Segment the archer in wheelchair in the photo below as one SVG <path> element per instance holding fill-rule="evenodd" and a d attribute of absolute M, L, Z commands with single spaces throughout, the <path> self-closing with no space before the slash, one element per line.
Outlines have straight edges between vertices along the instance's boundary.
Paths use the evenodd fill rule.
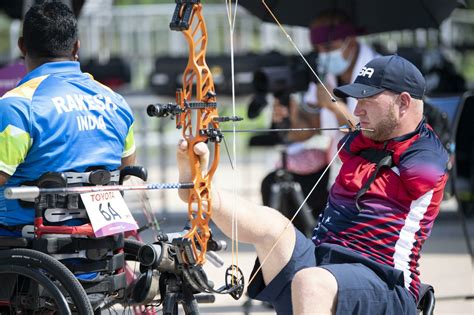
<path fill-rule="evenodd" d="M 337 97 L 355 97 L 358 101 L 354 114 L 360 118 L 360 128 L 348 133 L 339 143 L 339 155 L 343 163 L 341 170 L 330 192 L 328 202 L 315 229 L 312 239 L 308 239 L 275 209 L 253 204 L 241 197 L 235 201 L 239 206 L 239 234 L 241 241 L 254 245 L 258 255 L 247 289 L 250 297 L 271 303 L 277 314 L 298 314 L 313 313 L 336 314 L 415 314 L 420 308 L 426 313 L 431 312 L 434 301 L 432 291 L 426 291 L 419 278 L 418 261 L 422 244 L 427 239 L 438 212 L 447 178 L 448 153 L 423 117 L 423 96 L 425 89 L 425 80 L 419 70 L 407 60 L 395 55 L 374 58 L 364 66 L 373 74 L 361 72 L 353 84 L 345 85 L 334 90 Z M 232 202 L 236 197 L 214 188 L 214 199 L 220 201 L 213 207 L 215 222 L 224 233 L 231 234 L 230 227 L 225 224 L 232 216 Z M 185 167 L 190 160 L 185 144 L 180 144 L 177 157 L 182 181 L 188 180 L 190 172 Z M 193 151 L 207 160 L 206 150 L 198 150 Z"/>
<path fill-rule="evenodd" d="M 6 93 L 0 102 L 0 278 L 6 284 L 0 288 L 0 313 L 13 314 L 38 313 L 92 314 L 117 303 L 132 305 L 136 314 L 155 313 L 155 304 L 163 303 L 165 314 L 174 314 L 181 303 L 187 312 L 197 314 L 197 300 L 212 301 L 212 295 L 195 297 L 196 293 L 228 293 L 239 298 L 243 289 L 243 280 L 232 275 L 226 278 L 227 284 L 219 289 L 214 289 L 201 267 L 195 263 L 195 252 L 202 249 L 190 245 L 186 238 L 162 237 L 140 257 L 139 252 L 144 243 L 124 238 L 128 233 L 138 239 L 136 224 L 131 214 L 119 211 L 120 207 L 111 201 L 124 203 L 118 193 L 124 186 L 118 185 L 125 176 L 132 175 L 145 179 L 146 172 L 139 168 L 131 168 L 135 160 L 135 148 L 133 131 L 134 119 L 131 109 L 121 96 L 80 70 L 77 22 L 71 10 L 61 2 L 46 2 L 31 7 L 24 17 L 22 35 L 18 42 L 28 73 L 13 90 Z M 193 184 L 183 185 L 155 184 L 138 189 L 191 188 Z M 32 186 L 23 194 L 11 194 L 7 200 L 3 194 L 21 185 Z M 97 211 L 88 212 L 88 202 L 94 204 L 94 199 L 106 202 L 97 204 Z M 146 257 L 151 250 L 158 257 L 151 263 Z M 216 250 L 221 247 L 211 239 L 207 246 Z M 94 194 L 86 198 L 78 197 L 85 189 Z"/>
<path fill-rule="evenodd" d="M 31 187 L 10 188 L 5 191 L 8 198 L 34 197 L 35 220 L 32 227 L 23 227 L 23 237 L 0 236 L 0 280 L 7 284 L 0 291 L 0 314 L 42 313 L 48 311 L 62 313 L 97 314 L 106 309 L 113 309 L 116 304 L 132 308 L 135 314 L 155 314 L 157 306 L 163 304 L 163 314 L 176 314 L 178 304 L 182 304 L 186 314 L 199 314 L 198 303 L 210 303 L 214 301 L 214 293 L 224 293 L 239 298 L 243 290 L 243 277 L 238 279 L 231 275 L 226 277 L 226 285 L 219 289 L 214 289 L 202 268 L 193 265 L 194 256 L 189 240 L 182 237 L 189 231 L 187 226 L 181 233 L 167 234 L 160 233 L 155 243 L 147 245 L 137 240 L 123 238 L 128 234 L 137 238 L 136 230 L 119 232 L 115 231 L 109 236 L 97 237 L 97 228 L 92 220 L 100 220 L 86 208 L 83 201 L 88 199 L 89 195 L 78 196 L 78 192 L 90 190 L 94 195 L 110 196 L 112 192 L 134 188 L 145 188 L 141 186 L 108 186 L 122 183 L 124 178 L 131 175 L 146 180 L 148 172 L 142 167 L 124 167 L 120 172 L 111 172 L 101 169 L 81 173 L 71 172 L 46 173 Z M 208 243 L 208 259 L 222 265 L 220 258 L 210 252 L 224 249 L 226 245 L 211 238 Z M 104 215 L 106 221 L 120 222 L 125 213 L 117 208 Z M 132 268 L 129 263 L 134 263 L 140 267 Z M 69 225 L 73 219 L 77 225 Z"/>
<path fill-rule="evenodd" d="M 134 118 L 130 108 L 123 97 L 96 81 L 88 74 L 82 72 L 78 61 L 79 43 L 76 17 L 67 6 L 59 2 L 44 2 L 29 9 L 23 20 L 22 36 L 18 39 L 18 45 L 28 73 L 14 89 L 6 93 L 0 101 L 0 220 L 1 247 L 2 263 L 1 276 L 13 286 L 2 286 L 0 307 L 8 309 L 13 305 L 20 310 L 32 308 L 51 309 L 51 302 L 60 310 L 65 310 L 70 297 L 77 306 L 89 300 L 78 280 L 83 282 L 87 292 L 110 292 L 125 285 L 125 277 L 119 272 L 123 267 L 123 255 L 124 241 L 120 233 L 99 239 L 89 239 L 92 230 L 86 228 L 86 217 L 78 195 L 41 195 L 36 199 L 6 200 L 3 193 L 5 189 L 22 185 L 45 186 L 115 184 L 120 180 L 119 168 L 134 164 L 135 150 L 133 131 Z M 90 302 L 87 307 L 81 306 L 80 313 L 89 315 L 92 311 Z M 112 276 L 108 277 L 96 273 L 97 269 Z M 42 283 L 41 287 L 30 285 L 31 282 Z M 79 277 L 74 276 L 67 268 L 72 269 Z M 30 300 L 35 295 L 43 298 Z M 84 259 L 88 264 L 77 263 Z M 74 293 L 61 294 L 62 290 Z M 59 281 L 62 285 L 56 286 L 55 281 Z M 16 296 L 15 300 L 8 300 L 12 296 Z M 56 255 L 56 260 L 48 255 Z"/>
<path fill-rule="evenodd" d="M 85 207 L 78 194 L 66 194 L 50 193 L 38 195 L 33 202 L 27 199 L 19 199 L 27 207 L 33 207 L 35 212 L 34 225 L 24 225 L 21 229 L 22 236 L 0 236 L 0 254 L 2 258 L 0 266 L 0 280 L 6 284 L 0 296 L 2 313 L 17 314 L 26 311 L 36 312 L 46 310 L 65 312 L 75 311 L 80 314 L 90 314 L 107 304 L 107 298 L 124 298 L 127 282 L 125 270 L 125 255 L 124 232 L 119 232 L 103 237 L 95 237 L 94 230 L 89 220 Z M 126 175 L 137 175 L 145 181 L 147 175 L 145 169 L 138 167 L 126 167 L 121 171 L 110 171 L 99 169 L 87 172 L 47 172 L 36 181 L 28 184 L 47 189 L 63 187 L 86 187 L 92 185 L 118 185 Z M 115 215 L 120 216 L 116 211 Z"/>

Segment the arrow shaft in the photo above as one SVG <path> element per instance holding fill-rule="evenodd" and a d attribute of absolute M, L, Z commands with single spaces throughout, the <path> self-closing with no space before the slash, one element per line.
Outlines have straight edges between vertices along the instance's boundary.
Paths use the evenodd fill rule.
<path fill-rule="evenodd" d="M 195 187 L 193 183 L 151 183 L 153 184 L 137 185 L 129 185 L 93 186 L 68 187 L 50 188 L 40 188 L 36 186 L 10 187 L 5 189 L 4 194 L 6 199 L 35 198 L 42 194 L 77 194 L 94 192 L 115 191 L 124 191 L 147 190 L 176 189 L 187 189 Z"/>
<path fill-rule="evenodd" d="M 240 129 L 232 130 L 219 130 L 223 133 L 229 133 L 234 132 L 238 133 L 251 132 L 281 132 L 302 131 L 322 131 L 326 130 L 333 131 L 338 131 L 347 132 L 351 131 L 349 127 L 345 126 L 340 126 L 342 127 L 326 128 L 285 128 L 269 129 L 271 128 L 265 129 L 258 129 L 238 130 Z M 368 131 L 374 131 L 373 129 L 363 128 L 358 128 L 355 130 Z"/>

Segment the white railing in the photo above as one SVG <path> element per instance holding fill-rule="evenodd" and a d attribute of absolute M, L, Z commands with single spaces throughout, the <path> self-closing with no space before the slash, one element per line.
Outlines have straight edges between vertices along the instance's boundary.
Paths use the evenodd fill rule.
<path fill-rule="evenodd" d="M 183 36 L 177 32 L 169 31 L 169 23 L 174 10 L 175 4 L 157 4 L 149 5 L 115 6 L 108 10 L 83 12 L 79 22 L 82 43 L 81 50 L 81 58 L 88 58 L 93 57 L 106 62 L 110 56 L 114 55 L 123 57 L 131 63 L 133 87 L 140 89 L 146 86 L 146 79 L 153 69 L 155 58 L 159 56 L 186 56 L 188 48 Z M 443 45 L 453 46 L 467 40 L 474 44 L 473 32 L 474 22 L 474 11 L 466 10 L 456 10 L 451 17 L 441 26 L 441 34 L 436 30 L 427 30 L 405 31 L 365 36 L 362 40 L 371 43 L 375 42 L 380 43 L 390 50 L 395 51 L 398 46 L 430 47 L 437 47 L 442 41 Z M 295 50 L 287 40 L 276 25 L 269 23 L 263 23 L 257 18 L 247 13 L 245 9 L 239 7 L 237 11 L 236 25 L 234 33 L 234 53 L 239 54 L 244 54 L 249 52 L 262 53 L 274 50 L 284 53 L 295 54 Z M 204 7 L 203 12 L 207 25 L 209 37 L 207 54 L 212 55 L 225 55 L 230 54 L 229 24 L 225 5 L 215 4 L 209 4 Z M 308 39 L 308 30 L 303 27 L 286 27 L 288 32 L 302 52 L 307 52 L 312 49 Z"/>
<path fill-rule="evenodd" d="M 187 55 L 187 46 L 181 33 L 169 31 L 169 24 L 175 5 L 171 4 L 154 5 L 115 6 L 109 11 L 88 12 L 80 17 L 80 29 L 83 45 L 81 54 L 106 57 L 111 54 L 120 54 L 126 57 L 144 57 L 162 55 Z M 291 51 L 291 46 L 283 41 L 279 30 L 273 24 L 263 23 L 239 7 L 237 15 L 234 39 L 235 53 L 260 52 L 272 50 Z M 208 54 L 226 54 L 230 52 L 229 37 L 229 29 L 226 9 L 225 5 L 207 4 L 203 10 L 209 35 Z M 311 48 L 308 42 L 307 29 L 300 27 L 293 27 L 289 29 L 295 40 L 304 52 Z"/>
<path fill-rule="evenodd" d="M 171 4 L 162 4 L 158 5 L 148 5 L 120 6 L 114 7 L 110 10 L 87 12 L 81 16 L 79 21 L 81 44 L 81 58 L 87 59 L 93 57 L 106 62 L 110 56 L 115 55 L 121 56 L 131 63 L 133 86 L 137 88 L 143 88 L 146 84 L 146 79 L 153 69 L 155 58 L 159 56 L 184 56 L 188 54 L 188 48 L 183 36 L 178 32 L 170 31 L 169 26 L 175 5 Z M 292 54 L 292 47 L 282 37 L 280 30 L 273 25 L 266 23 L 262 24 L 258 19 L 248 14 L 244 9 L 238 8 L 234 35 L 234 53 L 241 54 L 252 52 L 260 53 L 275 50 Z M 230 54 L 230 44 L 229 26 L 226 9 L 224 5 L 209 4 L 204 7 L 203 12 L 206 21 L 209 37 L 207 55 L 221 55 Z M 307 30 L 300 27 L 293 27 L 288 30 L 303 52 L 311 49 L 309 44 Z"/>
<path fill-rule="evenodd" d="M 79 20 L 81 47 L 80 55 L 81 59 L 95 58 L 105 62 L 112 56 L 119 56 L 130 62 L 132 73 L 132 88 L 141 89 L 147 86 L 147 78 L 153 69 L 155 58 L 161 56 L 187 56 L 187 45 L 182 35 L 169 30 L 169 24 L 175 5 L 169 4 L 118 6 L 108 6 L 103 10 L 83 10 Z M 436 30 L 405 31 L 365 36 L 363 40 L 370 43 L 376 42 L 380 43 L 390 50 L 395 51 L 398 46 L 437 47 L 441 41 L 446 46 L 454 46 L 467 43 L 474 47 L 474 10 L 455 10 L 451 17 L 441 26 L 441 34 Z M 245 9 L 238 7 L 234 36 L 234 50 L 236 54 L 261 53 L 275 50 L 285 54 L 295 54 L 295 50 L 285 38 L 278 27 L 270 23 L 263 23 L 257 18 L 247 13 Z M 229 28 L 225 4 L 207 4 L 203 10 L 209 34 L 207 55 L 225 55 L 230 54 Z M 308 52 L 312 49 L 308 39 L 308 30 L 303 27 L 285 27 L 302 52 Z M 20 22 L 11 23 L 10 33 L 11 41 L 11 58 L 16 58 L 18 54 L 16 43 L 20 30 Z"/>

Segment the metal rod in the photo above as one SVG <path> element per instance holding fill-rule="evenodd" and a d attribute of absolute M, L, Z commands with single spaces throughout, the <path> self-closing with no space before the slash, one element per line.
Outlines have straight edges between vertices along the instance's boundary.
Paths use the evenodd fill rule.
<path fill-rule="evenodd" d="M 129 185 L 93 186 L 68 187 L 50 188 L 40 188 L 35 186 L 10 187 L 5 189 L 4 193 L 5 199 L 35 198 L 42 194 L 75 194 L 95 192 L 114 191 L 123 191 L 146 190 L 176 189 L 189 189 L 194 187 L 193 183 L 187 182 L 189 183 L 155 183 L 143 185 Z"/>
<path fill-rule="evenodd" d="M 219 130 L 224 133 L 227 133 L 234 132 L 238 133 L 249 132 L 277 132 L 298 131 L 313 131 L 334 130 L 338 130 L 344 132 L 349 132 L 352 130 L 347 126 L 340 126 L 342 127 L 328 128 L 293 128 L 265 129 L 256 129 L 242 130 L 236 129 L 235 131 L 233 130 Z M 373 132 L 375 130 L 373 129 L 363 128 L 357 127 L 356 130 Z"/>

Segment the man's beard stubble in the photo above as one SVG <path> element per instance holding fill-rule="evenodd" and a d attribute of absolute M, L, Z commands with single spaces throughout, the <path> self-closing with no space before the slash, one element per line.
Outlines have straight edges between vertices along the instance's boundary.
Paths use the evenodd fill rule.
<path fill-rule="evenodd" d="M 392 138 L 391 136 L 393 132 L 398 125 L 399 121 L 395 115 L 395 106 L 391 105 L 386 118 L 381 120 L 376 126 L 373 127 L 374 131 L 362 131 L 364 136 L 371 139 L 375 141 L 383 141 L 388 140 Z"/>

